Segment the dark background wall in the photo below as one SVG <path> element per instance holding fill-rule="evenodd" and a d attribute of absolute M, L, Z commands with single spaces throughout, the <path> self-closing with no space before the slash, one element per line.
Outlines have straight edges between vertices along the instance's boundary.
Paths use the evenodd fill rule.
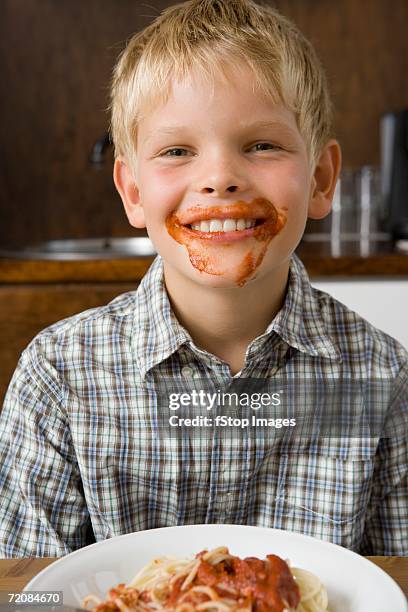
<path fill-rule="evenodd" d="M 110 76 L 115 59 L 132 33 L 141 29 L 173 1 L 97 0 L 1 0 L 0 37 L 0 67 L 2 78 L 2 92 L 0 100 L 0 248 L 25 245 L 48 239 L 134 235 L 134 230 L 128 226 L 111 178 L 112 154 L 108 154 L 105 166 L 98 170 L 89 163 L 89 154 L 94 141 L 106 131 L 108 124 L 107 107 Z M 297 23 L 316 48 L 326 68 L 335 105 L 335 129 L 343 148 L 344 165 L 353 167 L 379 163 L 379 118 L 384 111 L 408 107 L 408 4 L 406 0 L 269 0 L 272 4 Z"/>

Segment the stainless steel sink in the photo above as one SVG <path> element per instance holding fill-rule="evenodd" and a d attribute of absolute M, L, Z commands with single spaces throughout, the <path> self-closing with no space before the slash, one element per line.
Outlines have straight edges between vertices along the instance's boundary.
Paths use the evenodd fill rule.
<path fill-rule="evenodd" d="M 156 251 L 152 243 L 148 237 L 137 237 L 133 238 L 100 238 L 69 240 L 54 240 L 41 243 L 16 250 L 0 250 L 0 257 L 5 258 L 19 259 L 48 260 L 69 260 L 129 258 L 150 257 L 155 255 Z"/>

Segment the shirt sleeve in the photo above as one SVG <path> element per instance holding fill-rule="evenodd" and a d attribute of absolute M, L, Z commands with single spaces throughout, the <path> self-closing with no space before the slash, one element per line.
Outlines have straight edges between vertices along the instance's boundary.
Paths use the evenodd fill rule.
<path fill-rule="evenodd" d="M 370 506 L 369 505 L 362 544 L 361 554 L 368 555 L 407 556 L 408 552 L 408 368 L 406 363 L 401 370 L 396 385 L 396 390 L 387 419 L 385 430 L 385 437 L 381 438 L 376 455 Z"/>
<path fill-rule="evenodd" d="M 69 424 L 62 408 L 64 392 L 56 369 L 29 347 L 23 354 L 11 381 L 0 418 L 0 557 L 53 557 L 62 556 L 94 541 L 89 514 L 84 497 L 82 483 L 70 432 Z"/>

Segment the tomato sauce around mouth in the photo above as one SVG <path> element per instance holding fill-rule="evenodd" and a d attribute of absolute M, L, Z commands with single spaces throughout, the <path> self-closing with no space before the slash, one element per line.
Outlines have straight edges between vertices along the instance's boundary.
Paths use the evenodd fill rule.
<path fill-rule="evenodd" d="M 166 220 L 166 225 L 169 235 L 180 244 L 186 247 L 190 261 L 194 268 L 201 272 L 217 276 L 221 276 L 232 271 L 225 268 L 225 258 L 233 245 L 244 241 L 248 245 L 233 271 L 234 280 L 238 286 L 243 286 L 253 275 L 262 262 L 268 246 L 273 237 L 277 235 L 285 225 L 287 219 L 285 214 L 277 210 L 273 204 L 264 198 L 256 198 L 251 203 L 239 201 L 233 205 L 228 212 L 229 218 L 249 218 L 252 209 L 257 218 L 262 219 L 261 223 L 250 229 L 227 232 L 204 232 L 193 230 L 182 224 L 176 213 L 171 213 Z M 225 207 L 210 207 L 211 218 L 225 218 Z M 206 211 L 202 210 L 204 217 Z"/>

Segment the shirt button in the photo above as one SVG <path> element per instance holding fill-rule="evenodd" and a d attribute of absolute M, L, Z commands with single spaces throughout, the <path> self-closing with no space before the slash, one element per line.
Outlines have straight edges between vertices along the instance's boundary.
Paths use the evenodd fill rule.
<path fill-rule="evenodd" d="M 192 377 L 193 373 L 193 369 L 192 368 L 188 366 L 184 366 L 183 368 L 182 366 L 181 372 L 182 376 L 186 377 Z"/>

